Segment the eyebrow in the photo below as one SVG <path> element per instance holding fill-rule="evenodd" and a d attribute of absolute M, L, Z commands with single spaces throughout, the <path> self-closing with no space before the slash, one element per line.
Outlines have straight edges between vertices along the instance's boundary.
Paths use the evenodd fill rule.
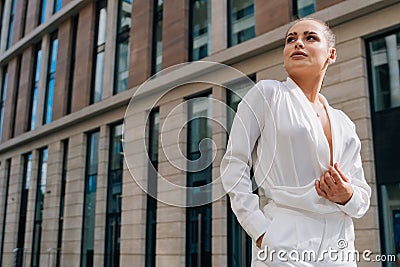
<path fill-rule="evenodd" d="M 305 30 L 304 35 L 313 35 L 311 34 L 319 35 L 315 32 L 311 31 L 306 31 Z M 287 34 L 287 38 L 289 36 L 296 36 L 297 34 L 297 32 L 291 32 Z"/>

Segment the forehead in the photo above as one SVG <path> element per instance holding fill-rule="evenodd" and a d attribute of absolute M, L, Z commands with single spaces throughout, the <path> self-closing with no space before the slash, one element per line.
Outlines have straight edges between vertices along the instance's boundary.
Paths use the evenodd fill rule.
<path fill-rule="evenodd" d="M 314 32 L 321 35 L 325 33 L 325 31 L 324 26 L 320 23 L 316 21 L 310 20 L 306 20 L 298 22 L 294 25 L 288 30 L 288 34 L 291 33 L 298 33 L 296 34 L 307 32 Z"/>

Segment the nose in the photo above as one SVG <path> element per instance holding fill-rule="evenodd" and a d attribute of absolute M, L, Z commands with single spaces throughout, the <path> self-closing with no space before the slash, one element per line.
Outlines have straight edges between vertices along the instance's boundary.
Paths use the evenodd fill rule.
<path fill-rule="evenodd" d="M 304 44 L 300 38 L 298 38 L 295 43 L 295 47 L 296 49 L 300 48 L 304 48 Z"/>

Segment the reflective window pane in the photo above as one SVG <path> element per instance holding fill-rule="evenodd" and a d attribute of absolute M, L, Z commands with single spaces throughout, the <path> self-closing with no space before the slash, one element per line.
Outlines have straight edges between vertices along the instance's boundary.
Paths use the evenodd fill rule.
<path fill-rule="evenodd" d="M 132 6 L 131 1 L 120 0 L 119 7 L 119 17 L 117 33 L 117 43 L 116 58 L 115 77 L 115 81 L 114 94 L 122 92 L 128 89 L 128 76 L 129 72 L 130 52 L 130 36 L 131 20 Z"/>
<path fill-rule="evenodd" d="M 149 116 L 149 131 L 148 152 L 150 161 L 148 168 L 148 190 L 149 194 L 147 196 L 146 224 L 146 250 L 145 267 L 156 267 L 156 245 L 157 239 L 156 240 L 157 211 L 157 202 L 155 198 L 157 195 L 157 186 L 158 155 L 159 133 L 159 110 L 153 110 Z"/>
<path fill-rule="evenodd" d="M 12 44 L 13 35 L 14 27 L 14 19 L 16 10 L 17 0 L 12 0 L 11 8 L 10 17 L 9 25 L 7 38 L 6 49 L 10 48 Z"/>
<path fill-rule="evenodd" d="M 47 148 L 43 149 L 39 152 L 39 165 L 37 185 L 36 194 L 35 206 L 34 227 L 32 249 L 32 253 L 31 266 L 38 267 L 40 266 L 41 237 L 41 231 L 42 227 L 43 215 L 44 202 L 46 191 L 47 169 L 48 152 Z"/>
<path fill-rule="evenodd" d="M 227 212 L 227 216 L 228 224 L 227 222 L 228 236 L 228 266 L 238 267 L 249 266 L 251 265 L 251 238 L 248 236 L 239 223 L 231 208 L 230 201 L 228 199 Z M 226 85 L 227 89 L 227 126 L 229 131 L 230 131 L 237 108 L 242 99 L 246 94 L 254 85 L 255 75 L 249 76 L 251 77 L 234 81 Z"/>
<path fill-rule="evenodd" d="M 107 15 L 106 8 L 102 8 L 100 11 L 100 15 L 98 25 L 98 35 L 97 44 L 98 46 L 104 44 L 106 40 L 106 23 Z"/>
<path fill-rule="evenodd" d="M 81 258 L 81 267 L 93 267 L 94 245 L 95 224 L 96 212 L 96 202 L 97 180 L 98 159 L 100 147 L 99 142 L 100 135 L 98 131 L 88 134 L 87 143 L 86 168 L 85 180 L 84 211 L 82 235 Z"/>
<path fill-rule="evenodd" d="M 395 33 L 370 41 L 368 46 L 369 50 L 370 62 L 369 62 L 371 71 L 373 84 L 372 85 L 373 89 L 374 107 L 374 111 L 380 111 L 398 107 L 400 106 L 400 33 Z"/>
<path fill-rule="evenodd" d="M 186 245 L 187 249 L 186 254 L 186 266 L 190 267 L 201 266 L 211 266 L 211 204 L 203 204 L 210 203 L 211 197 L 211 191 L 209 186 L 200 187 L 206 185 L 210 185 L 212 174 L 212 141 L 211 143 L 212 133 L 211 121 L 212 115 L 212 102 L 211 94 L 204 96 L 191 99 L 188 104 L 188 124 L 187 129 L 188 133 L 187 156 L 188 159 L 187 186 L 194 189 L 187 192 L 187 201 L 190 206 L 195 206 L 187 208 L 186 214 L 186 222 L 187 232 Z"/>
<path fill-rule="evenodd" d="M 316 0 L 294 0 L 293 5 L 293 15 L 298 17 L 301 18 L 316 12 Z"/>
<path fill-rule="evenodd" d="M 210 49 L 211 13 L 211 5 L 210 0 L 192 0 L 190 13 L 191 23 L 191 60 L 198 60 L 205 57 L 209 55 Z"/>
<path fill-rule="evenodd" d="M 7 90 L 8 79 L 8 75 L 7 66 L 3 67 L 2 75 L 3 75 L 1 84 L 0 85 L 1 86 L 0 91 L 0 141 L 1 141 L 3 125 L 4 117 L 4 110 L 6 98 Z"/>
<path fill-rule="evenodd" d="M 96 64 L 95 77 L 95 83 L 94 88 L 93 103 L 95 103 L 100 102 L 102 99 L 103 91 L 103 87 L 104 67 L 104 62 L 105 52 L 101 52 L 97 54 Z"/>
<path fill-rule="evenodd" d="M 36 119 L 38 100 L 38 90 L 40 74 L 40 70 L 42 54 L 42 49 L 38 48 L 36 56 L 35 65 L 34 63 L 35 73 L 33 84 L 33 88 L 31 96 L 31 100 L 30 105 L 31 105 L 30 112 L 30 118 L 29 126 L 28 124 L 30 130 L 34 130 L 36 126 Z"/>
<path fill-rule="evenodd" d="M 53 14 L 57 12 L 61 9 L 62 5 L 62 0 L 54 0 L 54 3 Z"/>
<path fill-rule="evenodd" d="M 46 10 L 47 0 L 41 0 L 41 9 L 40 13 L 39 24 L 41 24 L 45 22 L 46 16 Z"/>
<path fill-rule="evenodd" d="M 381 209 L 380 209 L 382 221 L 381 229 L 382 229 L 384 237 L 383 238 L 383 244 L 385 251 L 386 255 L 400 255 L 400 205 L 397 203 L 400 203 L 400 183 L 392 183 L 394 184 L 382 185 L 380 187 Z"/>
<path fill-rule="evenodd" d="M 30 187 L 30 183 L 32 171 L 32 154 L 31 153 L 24 155 L 24 166 L 23 170 L 22 179 L 23 188 L 21 194 L 20 205 L 19 216 L 18 227 L 17 246 L 15 250 L 14 249 L 15 255 L 15 260 L 16 266 L 23 266 L 24 252 L 25 238 L 26 218 L 28 198 L 28 195 Z"/>
<path fill-rule="evenodd" d="M 106 35 L 107 5 L 107 1 L 97 1 L 97 13 L 96 18 L 97 24 L 97 28 L 95 44 L 96 44 L 94 48 L 96 53 L 94 60 L 93 67 L 92 72 L 93 70 L 93 82 L 91 91 L 90 104 L 96 103 L 102 100 L 103 94 L 104 63 Z"/>
<path fill-rule="evenodd" d="M 162 41 L 163 13 L 163 0 L 157 0 L 155 2 L 153 24 L 154 24 L 153 35 L 152 69 L 152 74 L 154 74 L 162 70 Z"/>
<path fill-rule="evenodd" d="M 54 39 L 52 42 L 50 49 L 50 53 L 49 60 L 50 60 L 49 65 L 47 76 L 46 94 L 45 96 L 46 100 L 46 104 L 44 113 L 43 124 L 47 124 L 51 122 L 52 120 L 53 103 L 54 99 L 55 74 L 56 69 L 56 65 L 58 50 L 58 39 Z"/>
<path fill-rule="evenodd" d="M 229 46 L 233 46 L 255 37 L 255 21 L 254 4 L 254 0 L 228 0 L 228 42 Z"/>
<path fill-rule="evenodd" d="M 107 196 L 107 208 L 106 231 L 105 261 L 105 266 L 110 267 L 119 266 L 120 250 L 121 217 L 122 185 L 123 159 L 122 142 L 123 124 L 111 126 L 110 143 L 109 170 Z"/>

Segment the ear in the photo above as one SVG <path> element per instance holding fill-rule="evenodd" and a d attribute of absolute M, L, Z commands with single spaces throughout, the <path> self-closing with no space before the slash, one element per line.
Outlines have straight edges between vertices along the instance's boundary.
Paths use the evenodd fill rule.
<path fill-rule="evenodd" d="M 336 61 L 337 56 L 336 52 L 336 48 L 331 48 L 329 50 L 329 54 L 328 61 L 331 65 L 332 64 Z"/>

